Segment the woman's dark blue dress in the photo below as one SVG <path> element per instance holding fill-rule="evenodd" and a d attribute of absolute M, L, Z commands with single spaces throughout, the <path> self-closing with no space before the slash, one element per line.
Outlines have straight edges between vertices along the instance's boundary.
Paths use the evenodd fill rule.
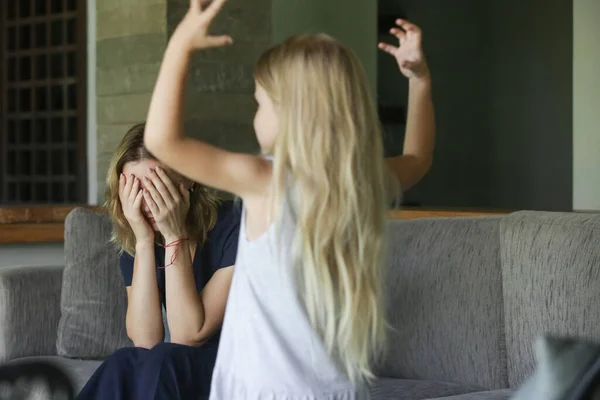
<path fill-rule="evenodd" d="M 219 333 L 216 333 L 207 343 L 200 347 L 194 347 L 164 342 L 150 349 L 131 347 L 118 350 L 105 360 L 83 388 L 78 397 L 81 400 L 101 399 L 120 400 L 159 400 L 163 399 L 184 400 L 195 400 L 208 398 L 211 380 L 218 347 Z M 209 233 L 206 243 L 201 248 L 197 248 L 193 260 L 195 282 L 199 293 L 217 270 L 234 264 L 237 250 L 240 218 L 239 209 L 231 202 L 223 202 L 220 207 L 216 225 Z M 124 252 L 120 259 L 120 266 L 126 287 L 131 285 L 134 259 Z M 157 268 L 157 281 L 163 307 L 165 306 L 165 270 Z M 165 264 L 164 248 L 155 246 L 156 261 L 157 267 Z"/>

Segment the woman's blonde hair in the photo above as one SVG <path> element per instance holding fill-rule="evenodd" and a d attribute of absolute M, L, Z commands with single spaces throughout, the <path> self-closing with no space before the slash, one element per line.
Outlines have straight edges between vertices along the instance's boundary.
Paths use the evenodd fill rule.
<path fill-rule="evenodd" d="M 113 223 L 112 241 L 118 245 L 121 250 L 133 255 L 135 251 L 135 236 L 128 222 L 124 216 L 119 196 L 119 178 L 125 164 L 131 162 L 137 162 L 150 159 L 157 160 L 148 151 L 144 145 L 143 139 L 145 124 L 141 123 L 134 126 L 126 133 L 112 158 L 106 177 L 106 196 L 104 206 L 111 218 Z M 195 183 L 190 194 L 190 206 L 186 220 L 186 227 L 190 239 L 196 241 L 198 246 L 202 245 L 205 241 L 209 232 L 216 223 L 219 201 L 215 192 Z"/>
<path fill-rule="evenodd" d="M 299 293 L 313 327 L 321 337 L 329 353 L 353 382 L 373 379 L 372 364 L 383 348 L 387 325 L 384 318 L 381 287 L 386 214 L 395 189 L 391 173 L 385 165 L 380 123 L 364 69 L 352 51 L 326 35 L 295 36 L 269 50 L 259 59 L 255 72 L 256 83 L 264 88 L 274 103 L 278 113 L 279 131 L 271 152 L 274 156 L 273 205 L 276 214 L 286 195 L 286 177 L 291 176 L 297 199 L 294 203 L 296 220 L 295 249 Z"/>

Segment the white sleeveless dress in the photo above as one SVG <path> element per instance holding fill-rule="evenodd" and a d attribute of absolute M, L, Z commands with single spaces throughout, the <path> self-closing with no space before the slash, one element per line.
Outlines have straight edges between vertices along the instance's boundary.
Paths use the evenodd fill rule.
<path fill-rule="evenodd" d="M 213 374 L 210 400 L 362 400 L 370 398 L 366 387 L 355 387 L 341 374 L 327 355 L 321 340 L 313 330 L 298 298 L 293 276 L 291 255 L 294 224 L 289 207 L 283 209 L 281 229 L 276 229 L 275 222 L 257 239 L 250 241 L 246 237 L 245 210 L 242 214 L 237 258 L 225 315 L 216 364 Z"/>

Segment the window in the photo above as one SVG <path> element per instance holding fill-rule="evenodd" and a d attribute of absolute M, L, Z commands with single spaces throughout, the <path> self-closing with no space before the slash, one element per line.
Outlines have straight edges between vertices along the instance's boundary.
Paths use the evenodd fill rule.
<path fill-rule="evenodd" d="M 1 2 L 0 9 L 0 133 L 0 205 L 85 203 L 87 199 L 86 148 L 86 20 L 85 1 L 69 0 L 10 0 Z"/>

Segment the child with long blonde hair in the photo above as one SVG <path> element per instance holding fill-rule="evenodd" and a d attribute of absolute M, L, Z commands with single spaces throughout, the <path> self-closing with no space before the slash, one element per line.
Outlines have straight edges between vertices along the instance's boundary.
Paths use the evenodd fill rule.
<path fill-rule="evenodd" d="M 265 157 L 229 152 L 183 135 L 182 122 L 184 91 L 191 53 L 195 50 L 232 44 L 230 36 L 209 36 L 208 27 L 226 0 L 216 0 L 204 9 L 198 0 L 192 0 L 190 8 L 169 42 L 151 102 L 145 133 L 145 144 L 157 158 L 186 177 L 236 195 L 244 201 L 237 257 L 211 389 L 211 400 L 272 399 L 368 399 L 367 382 L 373 377 L 372 364 L 382 347 L 386 329 L 381 298 L 381 277 L 386 212 L 395 188 L 392 171 L 403 185 L 428 168 L 427 162 L 413 154 L 384 163 L 380 124 L 363 69 L 352 52 L 327 35 L 296 36 L 268 50 L 260 59 L 255 70 L 257 111 L 253 126 Z M 405 73 L 420 77 L 412 89 L 421 96 L 411 101 L 422 109 L 409 115 L 408 127 L 414 126 L 416 116 L 424 120 L 424 130 L 433 130 L 433 115 L 429 91 L 429 73 L 420 48 L 420 34 L 415 26 L 400 20 L 402 28 L 392 32 L 409 45 L 403 50 L 381 44 L 383 49 L 395 55 Z M 432 150 L 433 132 L 427 131 L 416 148 Z M 417 173 L 403 174 L 408 165 Z"/>

